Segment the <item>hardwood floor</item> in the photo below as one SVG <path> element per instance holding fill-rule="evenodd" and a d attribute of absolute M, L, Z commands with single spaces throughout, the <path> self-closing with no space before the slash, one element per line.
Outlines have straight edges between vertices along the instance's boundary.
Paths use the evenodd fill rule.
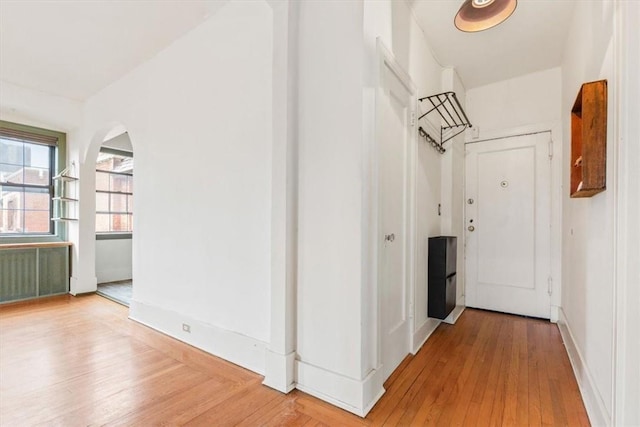
<path fill-rule="evenodd" d="M 455 326 L 442 324 L 416 356 L 407 357 L 385 384 L 386 393 L 364 420 L 299 391 L 285 395 L 261 385 L 262 377 L 175 340 L 127 319 L 127 308 L 95 295 L 76 298 L 66 296 L 36 303 L 0 307 L 0 424 L 4 426 L 57 425 L 65 426 L 108 425 L 276 426 L 447 425 L 585 425 L 589 424 L 566 353 L 556 326 L 544 321 L 467 309 Z"/>

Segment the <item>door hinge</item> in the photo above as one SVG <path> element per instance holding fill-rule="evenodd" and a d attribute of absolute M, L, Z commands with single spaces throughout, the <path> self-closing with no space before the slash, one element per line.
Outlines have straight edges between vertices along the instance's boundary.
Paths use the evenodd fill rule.
<path fill-rule="evenodd" d="M 549 140 L 548 146 L 549 152 L 548 154 L 549 158 L 549 159 L 553 159 L 553 140 Z"/>
<path fill-rule="evenodd" d="M 551 296 L 553 292 L 553 280 L 551 276 L 549 276 L 548 279 L 548 295 Z"/>
<path fill-rule="evenodd" d="M 411 111 L 410 118 L 410 122 L 411 126 L 415 126 L 416 120 L 416 113 L 415 111 Z"/>

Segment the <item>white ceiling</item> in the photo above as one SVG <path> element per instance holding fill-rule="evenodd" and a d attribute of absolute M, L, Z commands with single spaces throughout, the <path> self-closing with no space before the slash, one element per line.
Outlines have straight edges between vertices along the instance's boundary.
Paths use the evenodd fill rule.
<path fill-rule="evenodd" d="M 180 36 L 199 24 L 221 7 L 226 0 L 26 0 L 0 0 L 0 79 L 22 86 L 78 100 L 85 100 L 157 53 Z M 490 30 L 474 34 L 462 33 L 454 28 L 453 19 L 463 0 L 408 0 L 438 59 L 442 66 L 454 66 L 468 89 L 493 82 L 560 65 L 569 23 L 575 0 L 519 0 L 515 13 L 504 23 Z"/>
<path fill-rule="evenodd" d="M 0 0 L 0 79 L 22 86 L 78 100 L 83 100 L 94 94 L 153 56 L 180 36 L 199 24 L 222 5 L 225 1 L 207 0 L 190 1 L 170 0 L 155 1 L 107 0 L 72 0 L 62 1 L 40 0 Z"/>
<path fill-rule="evenodd" d="M 477 33 L 463 33 L 454 27 L 454 17 L 464 0 L 408 0 L 420 25 L 424 32 L 440 65 L 455 67 L 466 88 L 469 89 L 533 72 L 555 67 L 561 64 L 565 44 L 576 0 L 518 0 L 517 8 L 511 17 L 496 27 Z"/>

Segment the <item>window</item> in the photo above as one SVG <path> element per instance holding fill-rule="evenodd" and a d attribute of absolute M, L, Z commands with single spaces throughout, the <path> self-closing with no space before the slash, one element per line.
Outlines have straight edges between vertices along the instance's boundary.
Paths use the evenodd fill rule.
<path fill-rule="evenodd" d="M 0 236 L 54 235 L 55 231 L 54 223 L 51 219 L 52 205 L 52 178 L 55 174 L 57 148 L 59 137 L 53 136 L 56 132 L 46 131 L 40 134 L 36 128 L 31 128 L 27 131 L 19 129 L 27 127 L 1 122 L 0 127 Z"/>
<path fill-rule="evenodd" d="M 98 156 L 96 170 L 96 232 L 104 234 L 111 233 L 132 233 L 133 197 L 133 158 L 131 153 L 103 148 Z"/>

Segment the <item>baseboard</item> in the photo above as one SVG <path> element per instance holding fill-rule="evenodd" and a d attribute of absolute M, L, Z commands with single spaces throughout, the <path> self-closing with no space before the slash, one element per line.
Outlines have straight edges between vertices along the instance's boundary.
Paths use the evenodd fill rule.
<path fill-rule="evenodd" d="M 602 398 L 596 387 L 592 376 L 576 343 L 562 308 L 558 309 L 558 319 L 557 323 L 571 363 L 591 424 L 595 426 L 600 426 L 611 425 L 611 418 L 607 411 Z"/>
<path fill-rule="evenodd" d="M 288 354 L 279 354 L 268 349 L 266 350 L 265 371 L 265 376 L 263 384 L 284 393 L 288 393 L 295 388 L 296 384 L 295 373 L 295 359 L 296 353 L 292 352 Z"/>
<path fill-rule="evenodd" d="M 162 308 L 145 304 L 132 299 L 129 318 L 179 340 L 219 357 L 257 373 L 264 375 L 265 371 L 265 353 L 267 344 L 259 340 L 231 331 L 220 328 L 200 321 L 183 314 Z M 190 325 L 190 332 L 183 331 L 183 324 Z"/>
<path fill-rule="evenodd" d="M 121 269 L 117 269 L 100 271 L 96 271 L 96 275 L 98 279 L 98 283 L 106 283 L 125 280 L 131 280 L 132 276 L 131 268 L 125 268 Z"/>
<path fill-rule="evenodd" d="M 432 318 L 428 318 L 417 330 L 413 335 L 413 345 L 412 354 L 416 354 L 439 325 L 441 321 Z"/>
<path fill-rule="evenodd" d="M 296 388 L 304 392 L 319 398 L 363 418 L 369 412 L 384 393 L 382 374 L 381 370 L 373 370 L 364 380 L 357 380 L 296 360 L 297 382 Z"/>
<path fill-rule="evenodd" d="M 70 286 L 69 293 L 75 296 L 79 294 L 95 292 L 97 289 L 97 277 L 83 278 L 76 276 L 72 276 L 70 279 Z"/>
<path fill-rule="evenodd" d="M 462 305 L 456 305 L 456 306 L 450 314 L 444 319 L 443 318 L 443 322 L 450 324 L 454 324 L 464 311 L 466 306 Z"/>

